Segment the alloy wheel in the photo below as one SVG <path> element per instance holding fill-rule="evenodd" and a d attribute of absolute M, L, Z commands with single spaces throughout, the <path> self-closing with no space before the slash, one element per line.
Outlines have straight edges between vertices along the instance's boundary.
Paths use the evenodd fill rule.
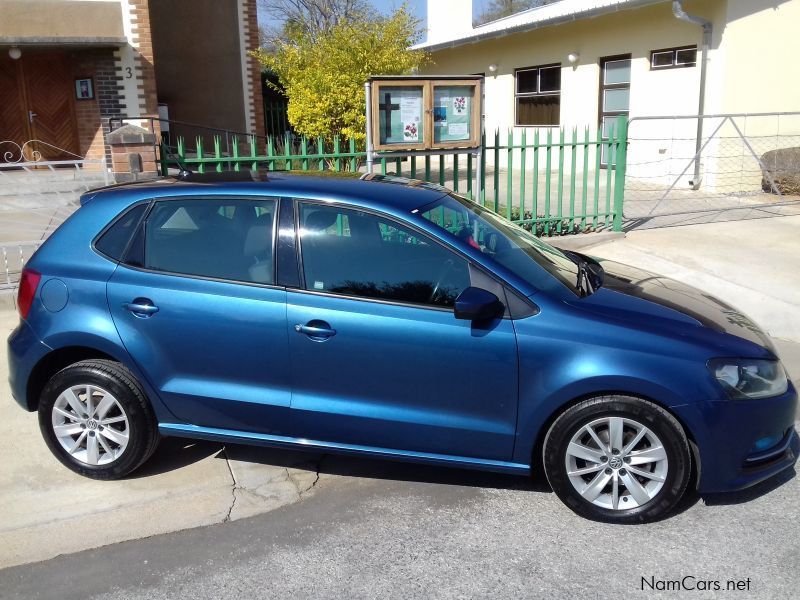
<path fill-rule="evenodd" d="M 666 450 L 657 435 L 650 429 L 633 419 L 615 416 L 596 419 L 580 427 L 570 440 L 565 455 L 566 470 L 570 483 L 585 500 L 600 508 L 615 510 L 625 510 L 642 506 L 654 498 L 663 487 L 667 477 L 669 466 Z"/>
<path fill-rule="evenodd" d="M 64 450 L 79 462 L 92 466 L 105 465 L 115 461 L 124 453 L 129 441 L 130 433 L 128 417 L 119 401 L 108 391 L 95 385 L 88 384 L 72 386 L 62 391 L 57 398 L 52 409 L 52 427 L 56 438 Z"/>

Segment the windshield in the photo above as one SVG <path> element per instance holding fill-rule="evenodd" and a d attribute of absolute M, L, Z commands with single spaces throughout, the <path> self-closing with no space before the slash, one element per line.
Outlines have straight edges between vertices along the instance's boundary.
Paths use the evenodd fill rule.
<path fill-rule="evenodd" d="M 576 263 L 559 250 L 545 243 L 528 231 L 469 200 L 455 194 L 449 194 L 432 203 L 418 209 L 418 213 L 449 233 L 484 253 L 537 289 L 546 289 L 552 285 L 542 269 L 577 294 L 578 268 Z"/>

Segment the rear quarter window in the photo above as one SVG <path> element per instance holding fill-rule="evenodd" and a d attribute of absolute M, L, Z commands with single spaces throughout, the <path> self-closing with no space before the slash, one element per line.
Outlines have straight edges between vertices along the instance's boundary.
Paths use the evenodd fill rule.
<path fill-rule="evenodd" d="M 147 204 L 143 203 L 130 209 L 119 217 L 112 224 L 97 240 L 95 243 L 96 250 L 106 256 L 116 261 L 120 261 L 131 237 L 138 225 L 147 208 Z"/>

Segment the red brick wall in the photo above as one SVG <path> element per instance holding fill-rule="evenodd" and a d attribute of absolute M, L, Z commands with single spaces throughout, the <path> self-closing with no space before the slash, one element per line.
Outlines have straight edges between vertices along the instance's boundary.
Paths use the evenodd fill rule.
<path fill-rule="evenodd" d="M 261 64 L 254 58 L 249 55 L 246 59 L 248 62 L 248 73 L 252 82 L 253 96 L 251 100 L 251 107 L 253 118 L 253 123 L 249 124 L 252 132 L 258 135 L 265 135 L 264 112 L 262 95 L 261 72 Z M 256 0 L 243 0 L 246 4 L 245 8 L 245 12 L 247 20 L 247 33 L 246 48 L 247 52 L 255 50 L 259 47 L 259 32 L 257 16 L 257 5 Z"/>
<path fill-rule="evenodd" d="M 104 142 L 104 131 L 108 131 L 108 119 L 121 116 L 121 91 L 120 78 L 116 71 L 113 53 L 111 49 L 73 51 L 69 54 L 73 79 L 91 77 L 93 81 L 94 99 L 88 100 L 74 100 L 80 153 L 88 159 L 101 159 L 105 156 L 110 167 L 110 150 Z"/>

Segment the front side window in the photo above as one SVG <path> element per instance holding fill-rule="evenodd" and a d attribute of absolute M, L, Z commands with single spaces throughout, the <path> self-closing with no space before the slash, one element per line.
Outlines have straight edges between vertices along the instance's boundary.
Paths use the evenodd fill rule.
<path fill-rule="evenodd" d="M 559 250 L 545 243 L 529 232 L 471 201 L 455 194 L 449 194 L 417 210 L 421 215 L 464 243 L 479 250 L 537 289 L 545 289 L 550 286 L 548 274 L 573 291 L 577 293 L 577 265 Z"/>
<path fill-rule="evenodd" d="M 305 286 L 307 290 L 425 305 L 452 307 L 456 298 L 470 283 L 468 264 L 466 260 L 425 236 L 391 219 L 352 209 L 304 203 L 300 205 L 300 242 Z"/>
<path fill-rule="evenodd" d="M 173 273 L 252 283 L 270 284 L 274 282 L 273 235 L 276 203 L 274 199 L 240 200 L 210 198 L 206 199 L 174 199 L 156 202 L 145 224 L 143 244 L 132 243 L 132 254 L 143 253 L 138 259 L 134 256 L 128 262 L 154 270 Z"/>
<path fill-rule="evenodd" d="M 548 65 L 544 66 L 519 69 L 515 70 L 515 80 L 516 126 L 551 126 L 560 124 L 561 65 Z"/>

